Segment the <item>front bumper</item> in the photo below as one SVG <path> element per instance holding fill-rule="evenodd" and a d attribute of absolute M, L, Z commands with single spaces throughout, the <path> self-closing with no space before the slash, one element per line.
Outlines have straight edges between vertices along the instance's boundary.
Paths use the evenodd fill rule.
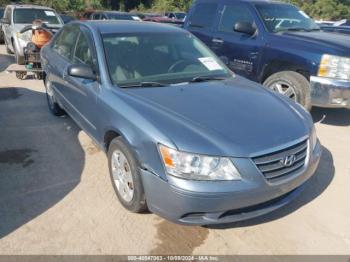
<path fill-rule="evenodd" d="M 235 159 L 235 163 L 240 171 L 245 174 L 246 179 L 239 181 L 224 181 L 220 182 L 196 181 L 189 181 L 168 176 L 169 181 L 165 181 L 159 177 L 145 170 L 142 171 L 142 178 L 148 206 L 151 211 L 175 223 L 193 225 L 203 225 L 229 223 L 245 220 L 265 214 L 277 209 L 292 201 L 302 191 L 304 183 L 314 174 L 318 165 L 321 155 L 321 146 L 319 141 L 311 155 L 307 167 L 303 172 L 285 179 L 277 183 L 269 183 L 250 161 L 250 159 Z"/>
<path fill-rule="evenodd" d="M 350 108 L 350 81 L 337 80 L 321 77 L 311 76 L 310 80 L 311 94 L 311 104 L 315 106 L 331 108 Z"/>

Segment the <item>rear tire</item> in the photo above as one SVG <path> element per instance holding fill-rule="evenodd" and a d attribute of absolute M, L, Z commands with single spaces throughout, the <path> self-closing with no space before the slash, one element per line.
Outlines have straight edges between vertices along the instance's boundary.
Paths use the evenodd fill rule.
<path fill-rule="evenodd" d="M 266 87 L 283 95 L 285 95 L 303 106 L 306 110 L 310 111 L 312 106 L 311 107 L 310 86 L 309 81 L 302 75 L 296 72 L 292 71 L 283 71 L 274 74 L 267 78 L 263 84 Z"/>
<path fill-rule="evenodd" d="M 49 81 L 46 80 L 44 81 L 46 92 L 47 101 L 50 112 L 55 116 L 61 116 L 65 114 L 65 112 L 59 105 L 56 100 L 54 92 Z"/>
<path fill-rule="evenodd" d="M 134 156 L 132 152 L 122 138 L 118 137 L 113 140 L 110 144 L 108 151 L 108 158 L 109 170 L 112 183 L 116 194 L 121 204 L 128 210 L 134 213 L 141 213 L 147 211 L 146 199 L 142 182 L 140 170 L 138 163 Z"/>

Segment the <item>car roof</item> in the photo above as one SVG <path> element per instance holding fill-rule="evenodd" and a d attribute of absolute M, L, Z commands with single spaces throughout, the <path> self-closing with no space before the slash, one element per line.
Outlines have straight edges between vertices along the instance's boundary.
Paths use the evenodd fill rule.
<path fill-rule="evenodd" d="M 132 15 L 130 13 L 117 11 L 101 11 L 102 13 L 113 14 L 130 15 Z"/>
<path fill-rule="evenodd" d="M 168 25 L 159 23 L 149 22 L 130 21 L 116 20 L 106 20 L 104 21 L 99 20 L 95 21 L 86 21 L 82 22 L 78 21 L 72 24 L 80 24 L 85 25 L 94 30 L 100 32 L 101 34 L 122 33 L 165 33 L 188 32 L 180 28 L 176 27 L 172 25 Z"/>
<path fill-rule="evenodd" d="M 22 4 L 14 4 L 10 5 L 7 5 L 15 9 L 29 9 L 27 8 L 34 9 L 38 9 L 53 10 L 53 9 L 49 7 L 36 5 Z"/>

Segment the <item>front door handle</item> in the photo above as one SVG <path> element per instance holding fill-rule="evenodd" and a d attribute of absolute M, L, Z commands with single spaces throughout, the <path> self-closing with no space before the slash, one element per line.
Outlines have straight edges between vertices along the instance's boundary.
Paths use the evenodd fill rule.
<path fill-rule="evenodd" d="M 213 37 L 212 42 L 218 44 L 223 44 L 224 42 L 222 39 L 218 38 L 214 38 Z"/>

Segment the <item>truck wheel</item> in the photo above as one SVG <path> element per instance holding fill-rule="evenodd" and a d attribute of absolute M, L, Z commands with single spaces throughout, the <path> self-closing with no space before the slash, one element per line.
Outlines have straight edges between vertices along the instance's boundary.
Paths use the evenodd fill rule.
<path fill-rule="evenodd" d="M 121 204 L 128 210 L 135 213 L 140 213 L 146 211 L 147 207 L 146 200 L 141 178 L 140 169 L 135 158 L 127 145 L 122 138 L 115 138 L 110 144 L 108 152 L 108 160 L 110 175 L 115 192 Z"/>
<path fill-rule="evenodd" d="M 16 77 L 21 80 L 24 80 L 26 78 L 27 74 L 27 72 L 23 71 L 19 71 L 17 72 L 16 73 Z"/>
<path fill-rule="evenodd" d="M 51 84 L 49 81 L 45 80 L 44 83 L 46 91 L 46 95 L 49 109 L 51 113 L 55 116 L 61 116 L 65 114 L 64 110 L 62 109 L 61 108 L 56 101 L 55 95 L 51 86 Z"/>
<path fill-rule="evenodd" d="M 285 71 L 279 72 L 274 74 L 267 78 L 263 84 L 266 87 L 270 89 L 288 97 L 296 102 L 300 104 L 307 110 L 311 110 L 310 85 L 307 79 L 302 75 L 296 72 L 292 71 Z"/>

